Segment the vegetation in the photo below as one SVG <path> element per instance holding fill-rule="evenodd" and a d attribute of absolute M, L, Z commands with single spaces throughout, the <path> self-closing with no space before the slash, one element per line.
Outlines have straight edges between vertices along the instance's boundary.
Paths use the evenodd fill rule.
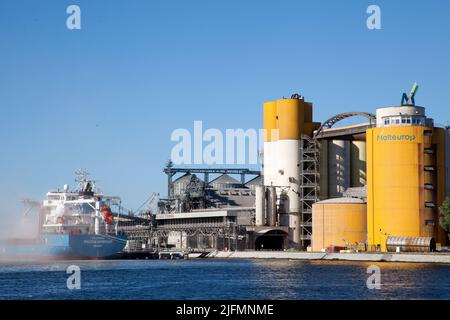
<path fill-rule="evenodd" d="M 439 209 L 440 214 L 439 217 L 439 222 L 442 228 L 443 228 L 448 232 L 450 232 L 450 198 L 448 197 L 447 197 L 440 208 Z"/>

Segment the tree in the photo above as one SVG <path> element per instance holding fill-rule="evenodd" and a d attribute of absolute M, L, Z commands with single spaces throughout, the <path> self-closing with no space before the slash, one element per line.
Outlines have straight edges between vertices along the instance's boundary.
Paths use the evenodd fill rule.
<path fill-rule="evenodd" d="M 450 198 L 448 197 L 447 197 L 440 208 L 439 209 L 440 214 L 439 218 L 439 222 L 442 228 L 443 228 L 448 232 L 450 232 Z"/>

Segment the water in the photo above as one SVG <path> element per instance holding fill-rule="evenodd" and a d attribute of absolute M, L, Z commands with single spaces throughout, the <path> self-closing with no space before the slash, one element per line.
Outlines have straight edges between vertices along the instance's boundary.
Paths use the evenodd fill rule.
<path fill-rule="evenodd" d="M 378 263 L 374 264 L 381 268 L 381 290 L 369 290 L 366 285 L 367 277 L 367 267 L 375 263 L 271 260 L 183 260 L 175 261 L 153 260 L 137 260 L 135 261 L 71 261 L 12 263 L 0 262 L 0 299 L 161 299 L 165 300 L 180 299 L 208 300 L 217 299 L 258 299 L 268 300 L 287 299 L 291 300 L 306 299 L 450 299 L 450 265 Z M 81 290 L 68 290 L 66 268 L 70 265 L 78 265 L 81 269 Z"/>

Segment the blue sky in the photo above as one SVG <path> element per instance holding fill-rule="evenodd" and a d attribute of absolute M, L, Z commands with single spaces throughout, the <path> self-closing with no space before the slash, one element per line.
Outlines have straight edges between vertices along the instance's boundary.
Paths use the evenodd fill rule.
<path fill-rule="evenodd" d="M 450 111 L 446 95 L 450 87 L 450 1 L 422 1 L 243 1 L 233 0 L 111 1 L 95 0 L 83 1 L 43 0 L 37 1 L 1 0 L 0 8 L 0 216 L 17 214 L 18 200 L 23 197 L 41 199 L 46 191 L 74 181 L 73 172 L 80 167 L 86 168 L 98 181 L 104 192 L 121 195 L 127 208 L 137 208 L 154 190 L 165 194 L 166 182 L 162 169 L 174 144 L 169 137 L 175 128 L 192 128 L 194 120 L 202 120 L 206 128 L 260 128 L 262 121 L 262 102 L 299 92 L 314 103 L 315 121 L 323 121 L 337 113 L 348 111 L 375 111 L 376 107 L 399 104 L 402 91 L 408 91 L 415 80 L 421 85 L 416 102 L 427 107 L 428 115 L 443 125 L 450 119 Z M 66 29 L 66 7 L 72 4 L 80 5 L 82 15 L 82 30 Z M 382 30 L 368 30 L 366 8 L 371 4 L 380 5 L 382 12 Z"/>

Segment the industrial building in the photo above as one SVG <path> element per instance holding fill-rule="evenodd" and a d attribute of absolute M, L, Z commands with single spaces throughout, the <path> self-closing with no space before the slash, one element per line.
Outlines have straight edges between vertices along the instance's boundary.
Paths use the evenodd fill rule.
<path fill-rule="evenodd" d="M 335 246 L 353 250 L 386 251 L 393 250 L 424 251 L 423 247 L 433 248 L 433 242 L 446 246 L 448 240 L 446 232 L 439 226 L 438 208 L 449 194 L 449 178 L 450 158 L 449 151 L 450 129 L 436 127 L 432 119 L 426 117 L 425 108 L 414 105 L 413 98 L 399 106 L 378 108 L 375 115 L 363 112 L 349 112 L 336 115 L 319 126 L 312 118 L 312 104 L 305 102 L 302 97 L 295 95 L 288 99 L 264 103 L 264 126 L 267 132 L 264 147 L 264 185 L 260 198 L 256 192 L 256 226 L 288 226 L 289 247 L 322 251 Z M 337 122 L 354 116 L 365 117 L 368 122 L 342 127 L 334 127 Z"/>
<path fill-rule="evenodd" d="M 449 173 L 450 163 L 450 129 L 435 126 L 433 120 L 427 117 L 425 108 L 416 106 L 412 95 L 399 106 L 378 108 L 375 114 L 364 112 L 346 112 L 335 115 L 323 123 L 313 121 L 313 104 L 296 94 L 290 97 L 263 103 L 264 143 L 262 153 L 262 172 L 245 169 L 212 169 L 174 168 L 170 163 L 164 170 L 168 177 L 168 198 L 161 201 L 156 221 L 161 234 L 167 242 L 181 248 L 186 248 L 278 250 L 287 249 L 322 251 L 335 247 L 361 251 L 431 251 L 439 244 L 443 246 L 448 243 L 448 236 L 439 225 L 438 208 L 450 193 Z M 363 123 L 337 127 L 338 122 L 353 117 L 364 117 Z"/>
<path fill-rule="evenodd" d="M 261 181 L 260 171 L 254 171 L 246 169 L 175 168 L 170 161 L 164 169 L 168 177 L 168 198 L 160 200 L 158 213 L 155 218 L 157 226 L 156 234 L 158 241 L 180 249 L 207 250 L 243 250 L 254 247 L 255 188 Z M 215 175 L 215 179 L 209 179 Z M 238 176 L 239 180 L 233 177 Z"/>

